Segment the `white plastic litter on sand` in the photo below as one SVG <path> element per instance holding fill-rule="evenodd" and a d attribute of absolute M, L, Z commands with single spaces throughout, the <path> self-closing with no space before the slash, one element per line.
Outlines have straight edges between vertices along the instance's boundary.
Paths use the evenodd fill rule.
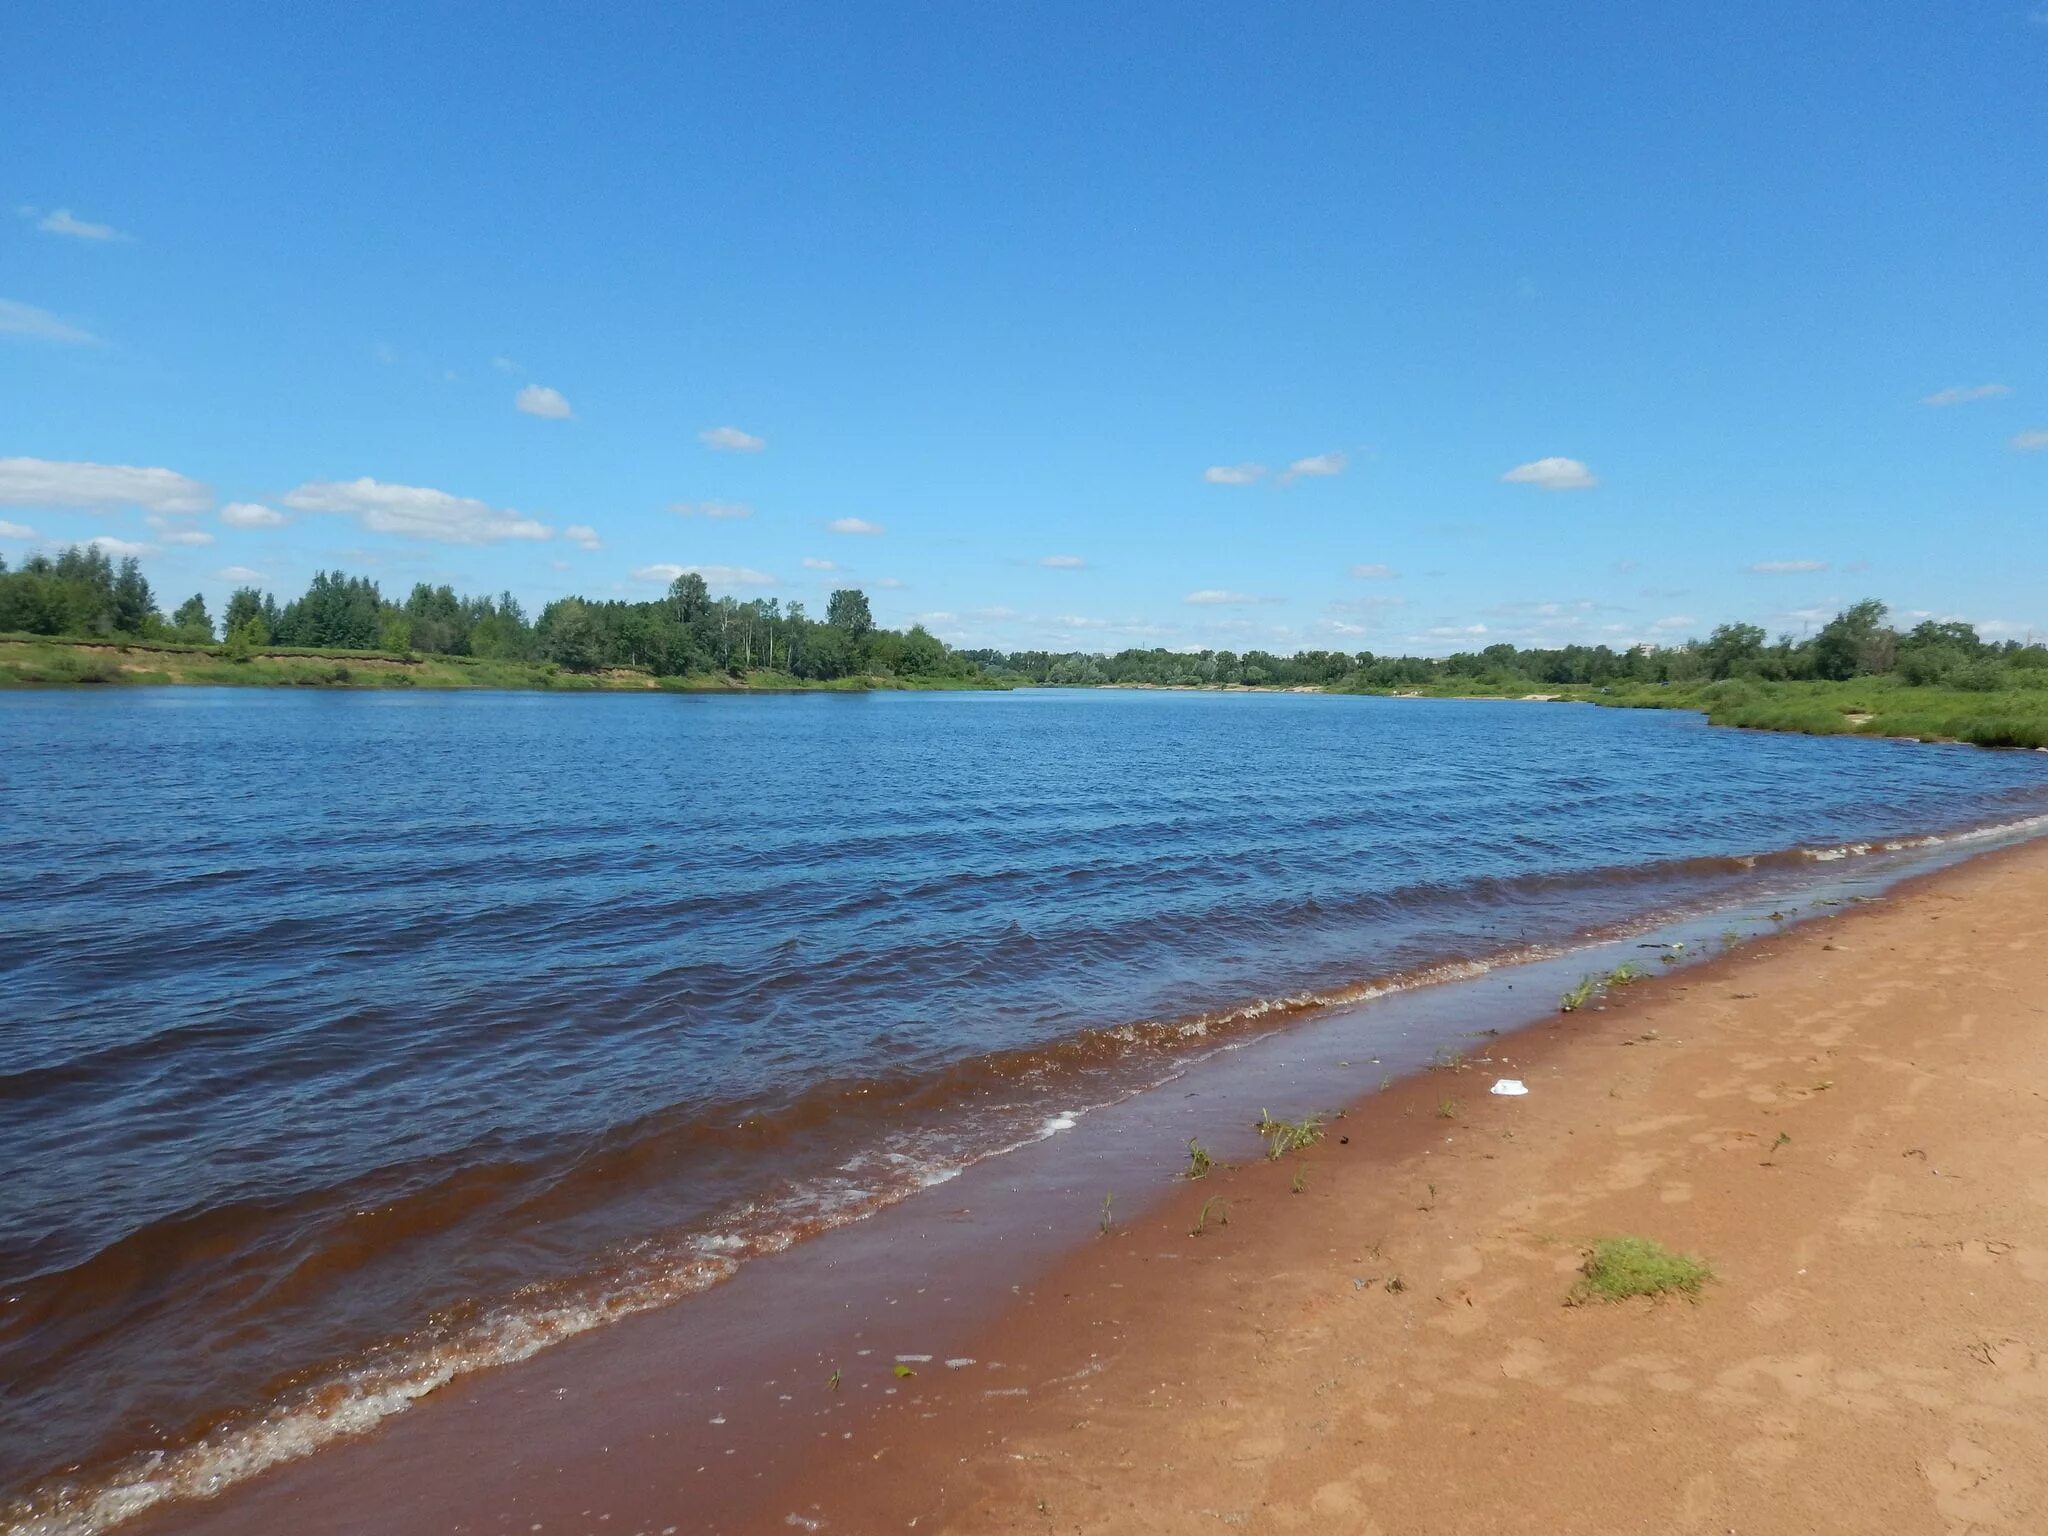
<path fill-rule="evenodd" d="M 1526 1096 L 1529 1090 L 1521 1080 L 1503 1078 L 1496 1081 L 1489 1090 L 1491 1094 L 1499 1096 Z"/>

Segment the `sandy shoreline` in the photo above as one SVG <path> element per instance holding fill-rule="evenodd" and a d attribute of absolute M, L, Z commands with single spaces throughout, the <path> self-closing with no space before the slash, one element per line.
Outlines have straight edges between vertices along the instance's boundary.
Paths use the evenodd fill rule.
<path fill-rule="evenodd" d="M 921 1199 L 747 1266 L 745 1280 L 459 1382 L 389 1425 L 201 1500 L 158 1505 L 122 1532 L 636 1532 L 835 1531 L 1570 1530 L 2033 1530 L 2048 1482 L 2019 1449 L 2048 1430 L 2048 1140 L 2038 961 L 2048 929 L 2048 841 L 1973 859 L 1629 990 L 1614 1008 L 1560 1017 L 1548 1002 L 1587 962 L 1575 956 L 1379 1002 L 1366 1012 L 1283 1031 L 1270 1048 L 1228 1054 L 1118 1115 L 1092 1116 L 1032 1157 L 994 1160 Z M 1721 1276 L 1702 1303 L 1563 1308 L 1584 1241 L 1637 1232 L 1712 1258 Z M 1191 1130 L 1230 1156 L 1252 1143 L 1248 1123 L 1273 1087 L 1276 1114 L 1357 1102 L 1320 1147 L 1279 1164 L 1253 1163 L 1150 1200 Z M 1495 1060 L 1401 1078 L 1401 1064 L 1489 1019 L 1529 1018 L 1532 989 L 1546 1016 L 1529 1030 L 1467 1044 Z M 1103 1187 L 1125 1192 L 1109 1237 L 1091 1236 Z M 1490 1098 L 1495 1075 L 1526 1078 L 1529 1098 Z M 1214 1196 L 1230 1214 L 1191 1238 L 1200 1205 Z M 1351 1049 L 1363 1037 L 1389 1047 L 1384 1068 Z M 1603 1507 L 1620 1476 L 1628 1507 Z"/>
<path fill-rule="evenodd" d="M 1609 1011 L 1572 1016 L 1503 1044 L 1504 1064 L 1424 1074 L 1357 1108 L 1311 1153 L 1193 1183 L 1161 1215 L 1098 1241 L 1033 1287 L 975 1345 L 1009 1367 L 1006 1396 L 927 1367 L 855 1447 L 825 1449 L 759 1527 L 865 1531 L 1731 1531 L 2039 1532 L 2048 1522 L 2048 988 L 2048 844 L 1997 852 L 1642 989 Z M 1718 1272 L 1703 1301 L 1563 1306 L 1585 1242 L 1637 1233 L 1710 1258 Z M 1188 1234 L 1208 1198 L 1227 1200 L 1230 1224 Z M 1495 1071 L 1528 1079 L 1526 1099 L 1488 1096 Z"/>

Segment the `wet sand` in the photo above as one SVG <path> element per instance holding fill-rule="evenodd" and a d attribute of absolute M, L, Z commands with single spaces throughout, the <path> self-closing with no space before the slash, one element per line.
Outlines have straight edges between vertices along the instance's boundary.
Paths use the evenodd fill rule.
<path fill-rule="evenodd" d="M 1000 1531 L 2040 1531 L 2048 1523 L 2048 1109 L 2048 841 L 1983 856 L 1627 989 L 1613 1003 L 1468 1046 L 1482 1055 L 1455 1068 L 1400 1074 L 1465 1023 L 1528 1013 L 1591 962 L 1580 955 L 1396 997 L 1219 1058 L 1016 1159 L 993 1159 L 924 1198 L 746 1267 L 741 1281 L 462 1382 L 373 1432 L 206 1499 L 164 1505 L 119 1528 L 125 1533 L 535 1532 Z M 1709 1257 L 1719 1274 L 1701 1301 L 1565 1307 L 1584 1243 L 1634 1233 Z M 1276 1163 L 1257 1161 L 1251 1118 L 1352 1101 L 1321 1145 Z M 1188 1133 L 1246 1165 L 1188 1183 L 1169 1174 Z M 1092 1235 L 1103 1188 L 1120 1192 L 1107 1235 Z M 1528 1098 L 1490 1097 L 1496 1076 L 1526 1079 Z"/>
<path fill-rule="evenodd" d="M 1993 854 L 1625 994 L 1623 1001 L 1502 1042 L 1503 1061 L 1425 1074 L 1357 1107 L 1310 1153 L 1192 1182 L 1159 1214 L 1098 1239 L 1029 1289 L 968 1351 L 1004 1364 L 1004 1386 L 924 1366 L 862 1436 L 817 1453 L 758 1528 L 869 1532 L 1738 1532 L 2035 1533 L 2048 1529 L 2048 915 L 2048 843 Z M 1640 1233 L 1711 1260 L 1717 1274 L 1701 1299 L 1565 1306 L 1586 1243 Z M 1210 1198 L 1228 1202 L 1228 1223 L 1189 1234 Z M 1495 1075 L 1524 1076 L 1528 1098 L 1491 1098 Z"/>

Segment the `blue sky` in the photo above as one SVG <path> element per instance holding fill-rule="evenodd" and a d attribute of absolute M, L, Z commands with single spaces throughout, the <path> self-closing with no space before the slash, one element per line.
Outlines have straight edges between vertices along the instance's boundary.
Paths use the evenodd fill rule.
<path fill-rule="evenodd" d="M 77 0 L 12 17 L 0 137 L 0 554 L 95 537 L 141 547 L 162 596 L 221 595 L 250 572 L 287 597 L 322 565 L 521 596 L 654 594 L 674 567 L 703 568 L 715 589 L 810 603 L 838 583 L 866 586 L 880 616 L 969 644 L 1414 650 L 1682 636 L 1734 617 L 1788 630 L 1861 595 L 2019 635 L 2048 624 L 2048 10 L 2004 4 L 1116 5 L 113 6 Z"/>

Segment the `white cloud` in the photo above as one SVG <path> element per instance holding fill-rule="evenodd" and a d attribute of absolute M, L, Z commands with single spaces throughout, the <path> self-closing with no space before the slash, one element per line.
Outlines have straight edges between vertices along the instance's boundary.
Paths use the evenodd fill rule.
<path fill-rule="evenodd" d="M 1383 609 L 1405 606 L 1408 600 L 1401 595 L 1376 593 L 1355 599 L 1336 600 L 1326 605 L 1333 611 L 1363 614 L 1370 614 Z"/>
<path fill-rule="evenodd" d="M 547 419 L 560 420 L 571 419 L 573 412 L 569 403 L 561 393 L 552 388 L 530 384 L 518 391 L 515 397 L 515 409 L 523 413 Z"/>
<path fill-rule="evenodd" d="M 1281 477 L 1282 483 L 1303 477 L 1326 477 L 1341 474 L 1348 465 L 1347 455 L 1342 452 L 1332 452 L 1299 459 L 1291 463 Z"/>
<path fill-rule="evenodd" d="M 20 457 L 0 460 L 0 505 L 91 508 L 134 506 L 162 513 L 201 512 L 212 505 L 212 495 L 205 485 L 165 468 L 44 460 Z"/>
<path fill-rule="evenodd" d="M 154 552 L 154 545 L 129 541 L 101 534 L 88 541 L 90 545 L 116 557 L 137 557 Z"/>
<path fill-rule="evenodd" d="M 1331 633 L 1346 636 L 1357 636 L 1369 633 L 1367 626 L 1350 623 L 1340 620 L 1319 621 L 1319 627 Z"/>
<path fill-rule="evenodd" d="M 216 579 L 245 585 L 260 583 L 268 579 L 263 573 L 243 565 L 230 565 L 216 572 Z"/>
<path fill-rule="evenodd" d="M 839 564 L 830 560 L 811 557 L 804 557 L 801 563 L 806 570 L 829 572 L 840 570 Z"/>
<path fill-rule="evenodd" d="M 638 580 L 668 583 L 685 574 L 696 573 L 711 587 L 773 587 L 781 584 L 775 575 L 748 568 L 723 565 L 682 565 L 670 563 L 658 563 L 636 569 L 633 574 Z"/>
<path fill-rule="evenodd" d="M 1585 463 L 1571 458 L 1551 456 L 1520 465 L 1504 473 L 1500 478 L 1504 483 L 1533 485 L 1548 491 L 1562 491 L 1588 489 L 1598 485 L 1598 480 Z"/>
<path fill-rule="evenodd" d="M 2021 432 L 2010 439 L 2009 446 L 2016 451 L 2027 452 L 2041 451 L 2048 448 L 2048 428 L 2039 428 Z"/>
<path fill-rule="evenodd" d="M 1755 574 L 1806 574 L 1823 572 L 1829 569 L 1829 562 L 1814 560 L 1775 560 L 1756 562 L 1748 567 L 1749 572 Z"/>
<path fill-rule="evenodd" d="M 56 209 L 36 220 L 36 228 L 44 232 L 88 240 L 105 242 L 124 241 L 131 238 L 109 225 L 82 220 L 76 217 L 71 209 Z M 32 216 L 36 210 L 24 209 L 24 213 Z"/>
<path fill-rule="evenodd" d="M 1201 589 L 1188 593 L 1183 601 L 1188 604 L 1200 606 L 1225 606 L 1248 605 L 1276 600 L 1223 589 Z"/>
<path fill-rule="evenodd" d="M 2008 395 L 2012 392 L 2010 386 L 2000 383 L 1989 383 L 1973 386 L 1954 386 L 1937 391 L 1922 399 L 1921 403 L 1928 406 L 1941 407 L 1949 406 Z"/>
<path fill-rule="evenodd" d="M 831 532 L 846 535 L 881 535 L 884 531 L 883 526 L 855 517 L 844 517 L 831 521 L 827 526 Z"/>
<path fill-rule="evenodd" d="M 1686 614 L 1662 618 L 1654 622 L 1651 627 L 1656 631 L 1665 632 L 1688 630 L 1696 627 L 1698 621 L 1693 617 Z"/>
<path fill-rule="evenodd" d="M 101 345 L 100 338 L 65 321 L 50 312 L 22 302 L 0 299 L 0 335 L 10 335 L 66 344 Z"/>
<path fill-rule="evenodd" d="M 595 529 L 587 525 L 569 525 L 563 530 L 562 535 L 564 539 L 587 551 L 601 550 L 603 546 L 600 538 Z"/>
<path fill-rule="evenodd" d="M 205 530 L 171 522 L 162 516 L 152 515 L 145 520 L 156 533 L 161 543 L 182 546 L 209 546 L 215 542 L 215 535 Z"/>
<path fill-rule="evenodd" d="M 1482 637 L 1489 633 L 1488 626 L 1483 623 L 1476 623 L 1464 626 L 1437 626 L 1426 629 L 1425 634 L 1432 639 L 1461 639 Z"/>
<path fill-rule="evenodd" d="M 234 502 L 223 507 L 220 513 L 220 520 L 228 526 L 247 529 L 276 527 L 286 525 L 290 521 L 285 515 L 261 504 Z"/>
<path fill-rule="evenodd" d="M 1076 570 L 1085 568 L 1086 563 L 1083 558 L 1072 555 L 1050 555 L 1040 559 L 1038 564 L 1044 568 L 1067 570 Z"/>
<path fill-rule="evenodd" d="M 732 426 L 719 426 L 700 431 L 697 437 L 704 445 L 715 450 L 751 453 L 763 451 L 767 440 Z"/>
<path fill-rule="evenodd" d="M 1395 579 L 1399 574 L 1385 564 L 1355 564 L 1349 568 L 1349 575 L 1356 579 L 1379 580 Z"/>
<path fill-rule="evenodd" d="M 553 536 L 550 527 L 509 509 L 501 510 L 475 499 L 455 496 L 436 489 L 387 483 L 364 477 L 348 482 L 309 482 L 281 497 L 285 505 L 299 511 L 336 513 L 355 517 L 367 530 L 444 543 L 476 546 L 506 540 L 542 540 Z"/>
<path fill-rule="evenodd" d="M 19 540 L 28 540 L 36 537 L 35 529 L 0 518 L 0 539 Z"/>
<path fill-rule="evenodd" d="M 885 577 L 876 580 L 873 585 L 879 589 L 888 590 L 900 590 L 905 589 L 907 584 L 897 578 L 891 577 Z"/>
<path fill-rule="evenodd" d="M 1265 465 L 1254 463 L 1212 466 L 1204 469 L 1203 478 L 1209 484 L 1235 486 L 1247 485 L 1255 482 L 1268 472 Z"/>
<path fill-rule="evenodd" d="M 744 519 L 754 516 L 754 510 L 750 504 L 715 500 L 698 503 L 678 502 L 670 504 L 668 510 L 680 516 L 702 516 L 713 519 Z"/>

